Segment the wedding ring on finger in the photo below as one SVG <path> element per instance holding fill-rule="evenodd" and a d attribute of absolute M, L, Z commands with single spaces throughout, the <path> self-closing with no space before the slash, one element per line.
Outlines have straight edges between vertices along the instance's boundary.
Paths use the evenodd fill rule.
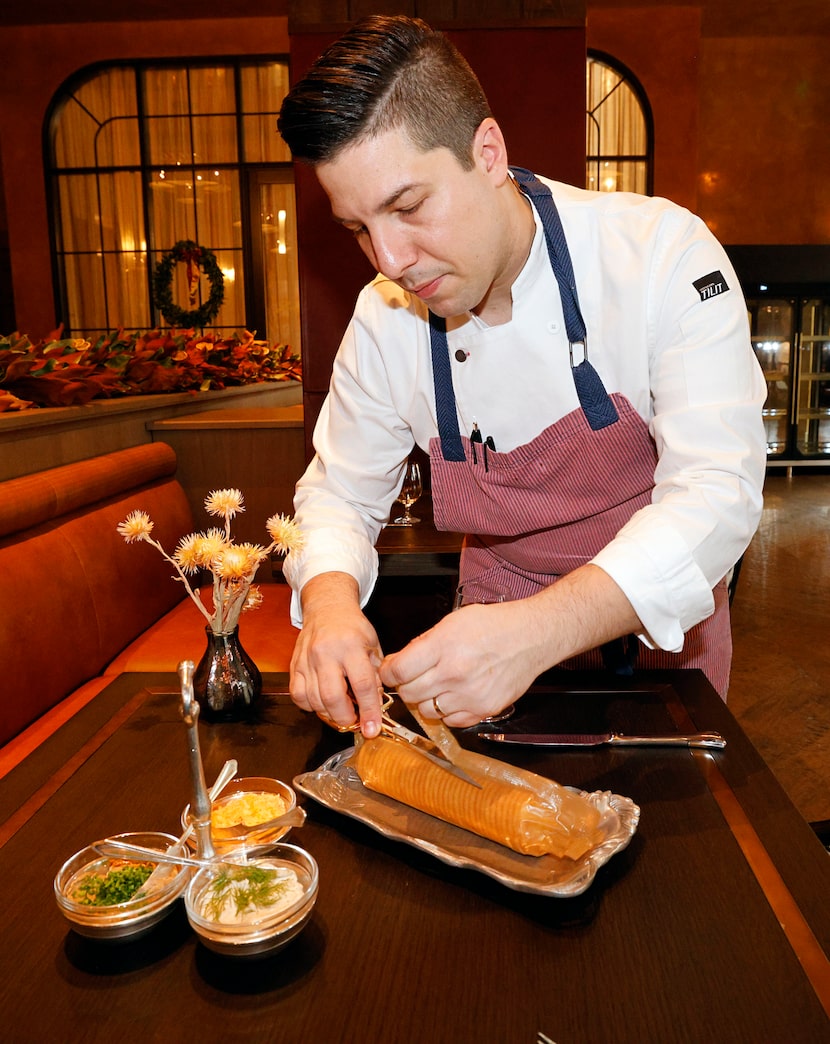
<path fill-rule="evenodd" d="M 443 719 L 445 715 L 445 712 L 443 712 L 438 701 L 438 697 L 436 696 L 432 698 L 432 702 L 435 712 L 439 719 Z"/>

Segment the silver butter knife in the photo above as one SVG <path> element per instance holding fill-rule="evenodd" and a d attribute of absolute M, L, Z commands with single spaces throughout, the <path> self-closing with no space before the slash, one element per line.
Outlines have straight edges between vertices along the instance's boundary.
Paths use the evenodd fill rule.
<path fill-rule="evenodd" d="M 578 734 L 530 734 L 487 732 L 479 732 L 477 737 L 490 741 L 500 743 L 554 747 L 594 747 L 606 745 L 619 746 L 679 746 L 689 748 L 723 749 L 726 745 L 726 741 L 718 732 L 706 732 L 688 735 L 635 736 L 616 733 Z"/>

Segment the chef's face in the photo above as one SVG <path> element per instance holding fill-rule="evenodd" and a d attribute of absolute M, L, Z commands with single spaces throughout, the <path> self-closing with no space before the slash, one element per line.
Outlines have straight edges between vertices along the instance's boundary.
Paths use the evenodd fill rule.
<path fill-rule="evenodd" d="M 473 143 L 473 169 L 465 170 L 450 150 L 442 147 L 425 152 L 416 147 L 403 129 L 394 129 L 344 149 L 334 160 L 316 167 L 317 177 L 330 199 L 334 218 L 350 230 L 376 270 L 423 300 L 434 313 L 445 318 L 471 310 L 486 310 L 487 303 L 507 292 L 527 254 L 527 242 L 517 253 L 510 215 L 517 194 L 509 181 L 503 140 L 497 123 L 489 118 L 480 125 Z"/>

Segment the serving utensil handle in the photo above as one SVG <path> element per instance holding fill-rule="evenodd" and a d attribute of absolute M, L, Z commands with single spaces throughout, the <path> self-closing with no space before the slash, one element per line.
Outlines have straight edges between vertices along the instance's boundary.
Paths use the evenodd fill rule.
<path fill-rule="evenodd" d="M 704 732 L 690 735 L 638 736 L 632 736 L 621 734 L 613 734 L 608 741 L 611 745 L 673 746 L 679 746 L 693 748 L 723 749 L 726 745 L 726 741 L 718 732 Z"/>
<path fill-rule="evenodd" d="M 211 836 L 211 803 L 206 787 L 203 764 L 200 752 L 198 729 L 199 706 L 194 697 L 193 686 L 194 663 L 188 660 L 180 662 L 178 666 L 182 700 L 182 716 L 188 730 L 190 770 L 193 795 L 191 805 L 194 827 L 197 838 L 197 853 L 202 858 L 209 859 L 216 855 Z"/>

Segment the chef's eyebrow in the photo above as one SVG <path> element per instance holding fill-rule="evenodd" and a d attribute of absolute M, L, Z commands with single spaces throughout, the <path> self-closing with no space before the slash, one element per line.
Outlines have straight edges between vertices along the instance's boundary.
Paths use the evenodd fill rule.
<path fill-rule="evenodd" d="M 407 192 L 417 190 L 421 187 L 419 183 L 407 183 L 393 191 L 389 196 L 380 203 L 374 212 L 376 214 L 384 212 L 394 206 L 402 196 L 404 196 Z M 353 224 L 362 224 L 362 222 L 332 214 L 333 220 L 342 225 Z"/>

